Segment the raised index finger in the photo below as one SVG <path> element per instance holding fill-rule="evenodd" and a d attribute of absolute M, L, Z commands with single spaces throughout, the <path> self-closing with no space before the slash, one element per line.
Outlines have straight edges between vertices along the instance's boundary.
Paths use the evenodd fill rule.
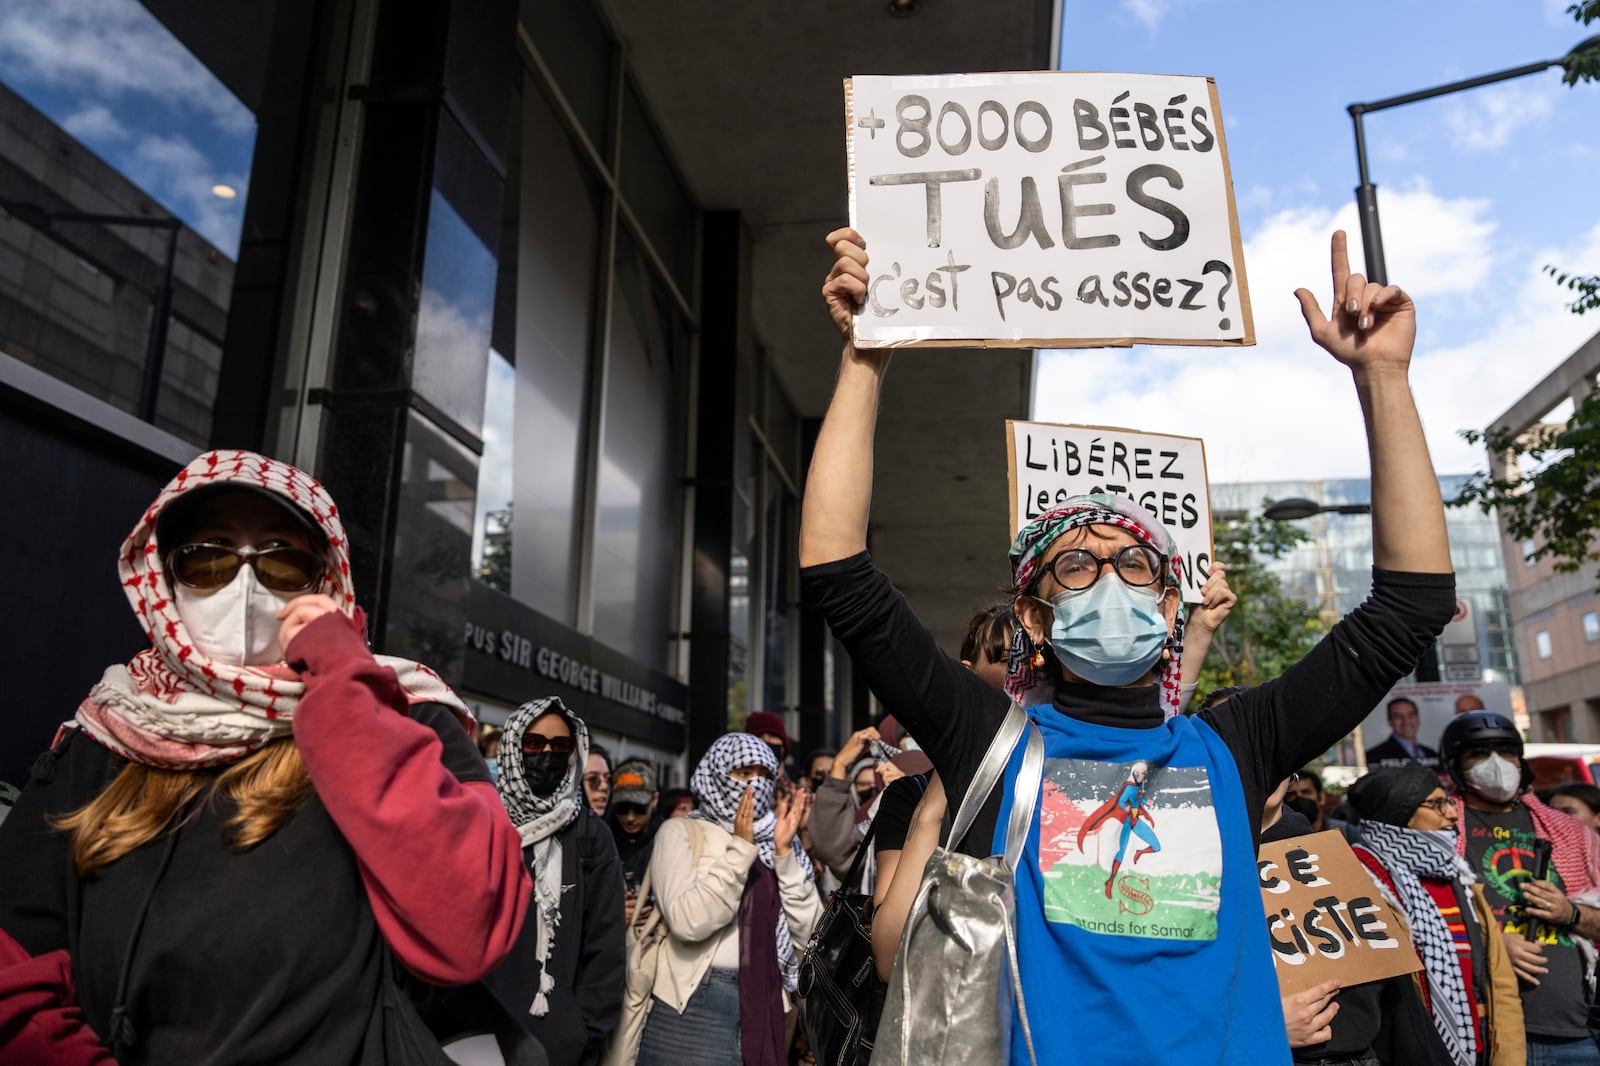
<path fill-rule="evenodd" d="M 1349 263 L 1347 235 L 1344 230 L 1336 230 L 1332 236 L 1331 243 L 1331 265 L 1335 308 L 1343 303 L 1345 289 L 1350 272 Z"/>

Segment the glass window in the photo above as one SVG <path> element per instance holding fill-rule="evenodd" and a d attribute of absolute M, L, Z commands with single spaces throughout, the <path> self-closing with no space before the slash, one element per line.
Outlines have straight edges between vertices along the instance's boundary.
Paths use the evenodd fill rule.
<path fill-rule="evenodd" d="M 500 586 L 526 604 L 568 625 L 575 623 L 577 549 L 596 283 L 599 265 L 602 200 L 597 183 L 561 127 L 544 96 L 529 86 L 524 93 L 524 116 L 516 203 L 508 203 L 507 229 L 515 235 L 515 254 L 502 257 L 502 268 L 516 271 L 507 287 L 517 295 L 502 306 L 514 320 L 508 358 L 491 357 L 485 397 L 484 445 L 474 540 L 474 571 L 487 579 L 486 568 L 510 584 Z M 511 536 L 505 546 L 490 539 L 491 514 L 498 533 Z M 495 558 L 483 558 L 492 545 Z"/>
<path fill-rule="evenodd" d="M 682 453 L 680 372 L 684 329 L 672 300 L 650 272 L 635 238 L 624 228 L 618 231 L 596 499 L 592 581 L 593 636 L 649 666 L 667 673 L 674 594 L 681 493 Z"/>
<path fill-rule="evenodd" d="M 1553 657 L 1552 643 L 1549 631 L 1545 630 L 1535 632 L 1535 645 L 1537 657 L 1542 660 L 1547 660 Z"/>
<path fill-rule="evenodd" d="M 1536 561 L 1534 555 L 1537 549 L 1535 542 L 1531 537 L 1522 541 L 1522 552 L 1525 566 L 1533 566 Z"/>
<path fill-rule="evenodd" d="M 1591 611 L 1582 614 L 1582 626 L 1586 642 L 1595 642 L 1600 641 L 1600 612 Z"/>
<path fill-rule="evenodd" d="M 44 0 L 11 0 L 0 37 L 0 144 L 8 172 L 0 203 L 0 351 L 200 446 L 208 441 L 256 138 L 257 119 L 242 98 L 260 92 L 240 71 L 261 71 L 265 54 L 222 55 L 228 49 L 264 51 L 271 13 L 245 13 L 249 28 L 238 36 L 199 34 L 210 53 L 203 62 L 138 0 L 102 0 L 93 4 L 65 4 Z M 190 29 L 204 29 L 205 12 L 181 20 Z M 159 363 L 158 380 L 144 380 Z"/>
<path fill-rule="evenodd" d="M 610 36 L 593 5 L 585 0 L 522 0 L 521 17 L 539 53 L 583 128 L 596 152 L 603 158 L 609 157 L 607 133 L 610 127 L 612 69 Z"/>
<path fill-rule="evenodd" d="M 638 96 L 630 84 L 624 96 L 622 157 L 618 165 L 622 194 L 647 238 L 671 274 L 680 291 L 691 292 L 695 250 L 695 236 L 698 214 L 690 197 L 646 113 Z"/>

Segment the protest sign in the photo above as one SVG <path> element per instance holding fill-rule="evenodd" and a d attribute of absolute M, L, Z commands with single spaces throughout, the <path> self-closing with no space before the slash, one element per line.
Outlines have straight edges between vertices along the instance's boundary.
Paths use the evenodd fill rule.
<path fill-rule="evenodd" d="M 857 346 L 1092 347 L 1138 343 L 1236 345 L 1256 342 L 1216 87 L 1204 77 L 1066 72 L 907 77 L 861 76 L 845 81 L 850 222 L 869 243 L 871 280 L 854 332 Z"/>
<path fill-rule="evenodd" d="M 1509 684 L 1505 682 L 1445 682 L 1404 683 L 1393 687 L 1361 723 L 1362 739 L 1367 748 L 1367 765 L 1396 764 L 1405 760 L 1392 753 L 1386 760 L 1381 752 L 1374 758 L 1375 749 L 1392 735 L 1389 719 L 1389 704 L 1398 699 L 1408 700 L 1417 710 L 1419 723 L 1415 740 L 1425 747 L 1437 750 L 1443 730 L 1457 714 L 1478 710 L 1494 711 L 1510 719 L 1514 718 Z"/>
<path fill-rule="evenodd" d="M 1343 987 L 1414 972 L 1422 966 L 1394 913 L 1382 899 L 1372 879 L 1339 832 L 1333 830 L 1262 844 L 1258 853 L 1258 872 L 1269 936 L 1282 994 L 1289 995 L 1336 977 Z"/>
<path fill-rule="evenodd" d="M 1182 565 L 1181 586 L 1185 603 L 1201 602 L 1200 589 L 1211 569 L 1212 537 L 1204 444 L 1200 439 L 1108 427 L 1065 425 L 1007 420 L 1007 437 L 1012 533 L 1071 496 L 1104 491 L 1132 498 L 1156 516 L 1173 535 Z"/>

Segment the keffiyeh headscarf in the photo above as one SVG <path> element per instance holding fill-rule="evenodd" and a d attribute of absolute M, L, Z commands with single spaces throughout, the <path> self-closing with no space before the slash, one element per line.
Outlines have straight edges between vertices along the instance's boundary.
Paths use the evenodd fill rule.
<path fill-rule="evenodd" d="M 1162 554 L 1167 563 L 1164 584 L 1175 589 L 1180 586 L 1182 563 L 1170 534 L 1153 514 L 1129 498 L 1102 493 L 1072 497 L 1019 530 L 1009 553 L 1014 588 L 1027 588 L 1038 572 L 1047 549 L 1066 533 L 1090 525 L 1108 525 L 1124 529 Z M 1046 679 L 1033 664 L 1036 646 L 1023 625 L 1017 624 L 1013 634 L 1004 686 L 1006 693 L 1019 702 L 1025 702 L 1030 691 Z M 1181 610 L 1169 644 L 1170 657 L 1156 667 L 1161 691 L 1161 702 L 1168 718 L 1176 714 L 1179 707 L 1183 617 Z"/>
<path fill-rule="evenodd" d="M 769 869 L 776 870 L 774 776 L 759 776 L 750 782 L 740 782 L 729 775 L 741 767 L 760 766 L 775 776 L 778 768 L 775 757 L 765 743 L 751 734 L 731 733 L 718 737 L 691 775 L 690 788 L 699 803 L 698 809 L 687 817 L 711 821 L 730 833 L 734 831 L 734 819 L 747 788 L 753 788 L 754 810 L 753 836 L 760 860 Z M 778 962 L 785 990 L 795 992 L 798 981 L 798 963 L 787 919 L 780 908 L 776 924 Z M 814 868 L 799 839 L 792 839 L 790 860 L 797 862 L 808 878 L 814 878 Z"/>
<path fill-rule="evenodd" d="M 525 702 L 505 723 L 496 759 L 499 771 L 496 785 L 511 821 L 517 827 L 524 848 L 533 848 L 532 865 L 538 927 L 536 931 L 535 956 L 540 968 L 540 986 L 528 1013 L 542 1017 L 549 1012 L 549 995 L 556 985 L 547 965 L 559 925 L 563 849 L 558 835 L 582 814 L 580 785 L 589 750 L 587 725 L 554 696 Z M 573 734 L 574 750 L 568 757 L 567 777 L 549 796 L 536 796 L 528 786 L 524 768 L 523 737 L 535 721 L 548 714 L 560 714 Z"/>
<path fill-rule="evenodd" d="M 348 542 L 333 501 L 319 482 L 295 467 L 252 452 L 227 450 L 203 453 L 177 474 L 147 509 L 122 546 L 118 569 L 126 594 L 152 645 L 127 664 L 110 666 L 79 707 L 73 724 L 119 755 L 142 764 L 171 769 L 193 769 L 231 762 L 292 731 L 292 715 L 305 685 L 288 665 L 243 666 L 214 662 L 199 651 L 180 619 L 164 567 L 164 554 L 179 545 L 158 544 L 157 527 L 161 514 L 179 498 L 198 489 L 233 484 L 272 494 L 311 522 L 323 537 L 324 574 L 315 592 L 330 596 L 343 612 L 360 620 L 350 576 Z M 437 702 L 449 707 L 469 729 L 475 724 L 470 710 L 432 670 L 408 660 L 376 655 L 377 662 L 393 669 L 410 703 Z"/>
<path fill-rule="evenodd" d="M 1413 943 L 1423 960 L 1433 1024 L 1457 1066 L 1474 1066 L 1477 1053 L 1472 996 L 1466 987 L 1456 945 L 1448 924 L 1422 882 L 1423 877 L 1457 882 L 1464 887 L 1476 881 L 1469 864 L 1457 854 L 1441 832 L 1417 830 L 1373 820 L 1362 820 L 1360 845 L 1376 857 L 1394 882 L 1399 898 L 1395 901 L 1380 878 L 1372 876 L 1381 893 L 1404 914 L 1410 925 Z M 1461 889 L 1462 919 L 1473 921 L 1470 902 Z"/>

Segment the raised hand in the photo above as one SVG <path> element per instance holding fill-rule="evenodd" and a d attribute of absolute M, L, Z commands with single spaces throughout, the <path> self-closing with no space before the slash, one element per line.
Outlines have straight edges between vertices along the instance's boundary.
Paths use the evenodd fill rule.
<path fill-rule="evenodd" d="M 868 257 L 864 239 L 853 229 L 847 227 L 830 232 L 825 240 L 837 257 L 821 290 L 834 326 L 845 339 L 850 339 L 854 319 L 864 300 L 869 282 L 867 269 Z"/>
<path fill-rule="evenodd" d="M 286 650 L 298 634 L 309 624 L 325 614 L 339 611 L 331 597 L 323 594 L 308 594 L 295 597 L 276 616 L 280 623 L 279 646 Z"/>
<path fill-rule="evenodd" d="M 1332 289 L 1332 318 L 1325 317 L 1314 295 L 1304 287 L 1295 291 L 1313 340 L 1351 370 L 1382 369 L 1405 370 L 1409 363 L 1416 333 L 1415 308 L 1409 297 L 1397 285 L 1380 286 L 1350 271 L 1346 235 L 1343 230 L 1334 232 L 1331 243 Z"/>
<path fill-rule="evenodd" d="M 753 843 L 754 807 L 753 784 L 747 786 L 734 818 L 734 835 L 748 842 Z"/>
<path fill-rule="evenodd" d="M 796 793 L 793 801 L 780 799 L 776 812 L 776 823 L 774 831 L 775 853 L 780 856 L 789 854 L 792 850 L 792 844 L 800 828 L 808 817 L 812 801 L 810 793 L 802 790 Z"/>
<path fill-rule="evenodd" d="M 882 739 L 879 730 L 870 726 L 852 733 L 835 757 L 829 775 L 836 779 L 843 780 L 851 765 L 862 757 L 871 742 Z"/>
<path fill-rule="evenodd" d="M 1237 602 L 1237 595 L 1226 582 L 1226 564 L 1213 561 L 1207 578 L 1202 587 L 1202 602 L 1191 610 L 1187 625 L 1215 632 L 1226 619 Z"/>

